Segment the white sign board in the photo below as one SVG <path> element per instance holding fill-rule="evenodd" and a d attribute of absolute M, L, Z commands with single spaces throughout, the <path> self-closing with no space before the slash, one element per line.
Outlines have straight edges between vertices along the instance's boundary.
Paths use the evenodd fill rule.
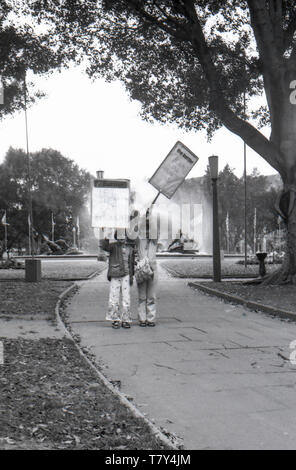
<path fill-rule="evenodd" d="M 130 185 L 129 180 L 117 180 L 99 179 L 94 181 L 94 186 L 92 190 L 91 206 L 92 224 L 92 228 L 129 228 L 129 212 L 130 190 Z"/>
<path fill-rule="evenodd" d="M 198 160 L 198 157 L 185 146 L 185 145 L 178 141 L 171 150 L 165 159 L 156 171 L 149 181 L 157 190 L 170 199 L 185 179 L 187 175 Z"/>

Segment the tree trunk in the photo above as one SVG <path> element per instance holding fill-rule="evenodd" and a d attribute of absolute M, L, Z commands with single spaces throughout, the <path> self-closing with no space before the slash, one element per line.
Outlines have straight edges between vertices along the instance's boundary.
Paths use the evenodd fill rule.
<path fill-rule="evenodd" d="M 291 91 L 290 84 L 296 72 L 293 67 L 287 67 L 282 72 L 282 80 L 284 84 L 276 104 L 276 116 L 271 113 L 273 123 L 271 137 L 271 141 L 280 151 L 281 159 L 279 171 L 283 181 L 284 188 L 277 205 L 277 209 L 284 221 L 286 228 L 286 253 L 284 261 L 280 269 L 271 275 L 266 277 L 263 283 L 268 284 L 296 283 L 296 149 L 296 136 L 295 132 L 296 124 L 296 106 L 291 99 Z"/>
<path fill-rule="evenodd" d="M 296 285 L 296 213 L 295 194 L 295 190 L 290 190 L 290 201 L 291 205 L 290 208 L 290 212 L 288 216 L 287 227 L 287 247 L 286 251 L 287 255 L 287 265 L 286 269 L 287 273 L 287 280 Z"/>
<path fill-rule="evenodd" d="M 262 284 L 284 284 L 288 283 L 292 284 L 296 284 L 296 181 L 295 183 L 295 189 L 290 187 L 289 191 L 283 191 L 279 205 L 279 209 L 281 214 L 284 219 L 286 227 L 286 242 L 285 257 L 282 265 L 280 269 L 263 279 Z"/>

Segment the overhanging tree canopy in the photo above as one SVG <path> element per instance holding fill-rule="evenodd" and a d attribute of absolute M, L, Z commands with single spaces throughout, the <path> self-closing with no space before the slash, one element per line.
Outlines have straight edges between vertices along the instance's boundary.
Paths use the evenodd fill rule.
<path fill-rule="evenodd" d="M 51 149 L 43 149 L 32 154 L 31 165 L 32 199 L 34 228 L 41 242 L 42 234 L 51 238 L 51 223 L 53 215 L 55 223 L 55 238 L 64 238 L 68 240 L 72 240 L 72 229 L 76 224 L 77 216 L 84 216 L 86 210 L 85 206 L 89 196 L 90 174 L 84 170 L 80 169 L 73 161 L 62 156 L 58 151 Z M 0 178 L 2 183 L 0 187 L 0 207 L 6 210 L 10 225 L 9 230 L 9 246 L 15 246 L 24 242 L 28 232 L 28 213 L 27 209 L 28 203 L 27 178 L 27 156 L 23 150 L 10 148 L 7 153 L 3 162 L 0 166 Z M 83 234 L 89 230 L 85 223 L 81 226 Z"/>
<path fill-rule="evenodd" d="M 295 202 L 296 180 L 296 111 L 294 91 L 296 76 L 296 43 L 295 39 L 296 19 L 295 2 L 291 0 L 89 0 L 66 0 L 62 1 L 39 0 L 29 3 L 35 16 L 40 20 L 45 19 L 52 25 L 52 33 L 57 41 L 69 47 L 73 46 L 89 59 L 88 72 L 91 77 L 103 76 L 108 80 L 117 79 L 123 81 L 131 97 L 141 102 L 143 116 L 148 119 L 153 118 L 163 122 L 174 122 L 183 128 L 198 129 L 207 128 L 209 134 L 222 125 L 240 137 L 280 173 L 283 180 L 285 193 L 278 207 L 288 227 L 288 257 L 280 278 L 284 280 L 296 280 L 296 211 Z M 242 94 L 246 93 L 247 99 L 264 91 L 266 98 L 266 108 L 254 109 L 249 116 L 244 115 Z M 263 123 L 269 120 L 271 127 L 270 138 L 265 137 L 250 119 L 257 116 Z"/>
<path fill-rule="evenodd" d="M 294 32 L 296 27 L 296 17 L 294 1 L 266 0 L 228 0 L 224 1 L 206 0 L 100 0 L 80 0 L 57 2 L 40 0 L 32 4 L 36 15 L 54 20 L 54 35 L 63 39 L 65 44 L 75 44 L 89 59 L 88 73 L 93 77 L 102 76 L 109 80 L 118 78 L 123 81 L 132 98 L 141 101 L 143 108 L 143 117 L 166 121 L 176 122 L 182 127 L 193 129 L 206 128 L 210 134 L 222 124 L 241 137 L 285 178 L 289 178 L 290 168 L 296 165 L 295 159 L 288 156 L 288 142 L 281 144 L 286 131 L 286 126 L 283 121 L 294 116 L 294 108 L 290 101 L 290 84 L 296 77 Z M 269 140 L 244 118 L 242 94 L 246 92 L 248 97 L 260 94 L 265 89 L 268 107 L 253 110 L 252 115 L 261 118 L 265 122 L 269 117 L 272 127 L 272 134 Z"/>
<path fill-rule="evenodd" d="M 64 46 L 66 45 L 57 44 L 54 37 L 50 34 L 46 27 L 33 28 L 33 22 L 28 10 L 26 2 L 22 1 L 1 0 L 0 5 L 0 78 L 4 91 L 4 102 L 0 106 L 0 118 L 12 113 L 24 107 L 24 80 L 27 71 L 31 71 L 35 74 L 42 75 L 47 74 L 64 66 L 68 63 L 71 58 L 71 51 Z M 35 89 L 33 83 L 29 83 L 30 94 L 28 98 L 28 104 L 33 103 L 39 98 L 43 96 L 42 92 Z"/>

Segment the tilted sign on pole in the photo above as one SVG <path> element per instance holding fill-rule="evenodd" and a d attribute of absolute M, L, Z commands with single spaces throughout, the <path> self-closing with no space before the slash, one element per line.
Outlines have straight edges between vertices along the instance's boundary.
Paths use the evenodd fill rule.
<path fill-rule="evenodd" d="M 92 191 L 91 205 L 92 225 L 93 228 L 129 228 L 129 212 L 130 190 L 130 180 L 108 179 L 95 179 Z"/>
<path fill-rule="evenodd" d="M 190 171 L 198 160 L 198 157 L 182 143 L 178 141 L 171 150 L 149 181 L 158 191 L 170 199 L 174 194 L 178 188 L 183 182 Z"/>

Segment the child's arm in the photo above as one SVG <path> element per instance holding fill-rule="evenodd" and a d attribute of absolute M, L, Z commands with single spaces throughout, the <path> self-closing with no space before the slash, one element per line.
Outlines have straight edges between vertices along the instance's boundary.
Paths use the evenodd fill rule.
<path fill-rule="evenodd" d="M 104 239 L 99 242 L 99 244 L 101 249 L 107 252 L 110 252 L 110 244 L 108 239 Z"/>
<path fill-rule="evenodd" d="M 112 230 L 107 230 L 105 233 L 105 238 L 100 241 L 100 248 L 105 251 L 110 252 L 115 244 L 117 243 L 117 240 L 113 237 L 115 237 L 115 232 L 112 228 Z"/>

